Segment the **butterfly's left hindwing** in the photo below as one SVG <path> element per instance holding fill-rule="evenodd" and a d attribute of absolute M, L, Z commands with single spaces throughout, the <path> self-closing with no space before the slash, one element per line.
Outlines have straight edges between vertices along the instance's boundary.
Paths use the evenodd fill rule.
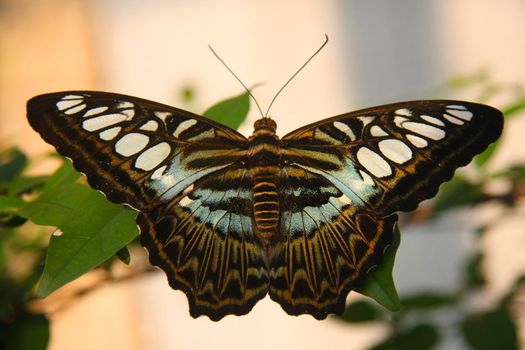
<path fill-rule="evenodd" d="M 175 197 L 199 178 L 231 165 L 243 155 L 247 139 L 235 131 L 186 111 L 130 96 L 102 92 L 73 91 L 36 96 L 27 103 L 28 119 L 32 127 L 40 133 L 43 139 L 55 146 L 59 153 L 71 159 L 75 167 L 86 175 L 91 186 L 104 192 L 111 201 L 128 204 L 139 210 L 148 210 Z"/>
<path fill-rule="evenodd" d="M 295 315 L 308 313 L 318 319 L 324 319 L 330 313 L 341 314 L 344 310 L 346 297 L 349 292 L 361 283 L 369 270 L 381 262 L 381 255 L 392 239 L 394 225 L 398 218 L 395 214 L 383 219 L 376 217 L 365 209 L 355 206 L 343 192 L 322 176 L 305 170 L 298 166 L 291 165 L 282 168 L 280 176 L 280 196 L 281 214 L 278 241 L 274 244 L 270 269 L 270 297 L 279 303 L 287 313 Z"/>
<path fill-rule="evenodd" d="M 385 217 L 397 211 L 412 211 L 419 202 L 435 195 L 440 184 L 450 179 L 456 168 L 467 164 L 470 160 L 498 138 L 502 131 L 503 121 L 501 112 L 489 106 L 459 101 L 433 100 L 406 102 L 367 109 L 331 118 L 303 127 L 283 137 L 282 146 L 286 162 L 296 165 L 310 172 L 320 175 L 331 182 L 347 196 L 353 204 L 365 208 L 378 217 Z"/>

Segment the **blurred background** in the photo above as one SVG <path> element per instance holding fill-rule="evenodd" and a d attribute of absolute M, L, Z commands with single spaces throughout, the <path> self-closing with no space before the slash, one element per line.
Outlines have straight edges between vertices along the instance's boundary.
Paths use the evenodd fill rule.
<path fill-rule="evenodd" d="M 206 47 L 210 43 L 248 87 L 262 82 L 253 92 L 264 109 L 282 84 L 322 43 L 325 32 L 331 38 L 327 46 L 287 88 L 270 111 L 281 136 L 299 126 L 324 118 L 369 106 L 405 100 L 425 98 L 453 98 L 485 102 L 501 108 L 524 96 L 522 87 L 525 82 L 525 1 L 513 0 L 374 1 L 312 0 L 268 1 L 157 0 L 0 0 L 0 147 L 17 146 L 34 158 L 51 150 L 28 125 L 25 118 L 25 102 L 34 95 L 61 90 L 100 90 L 134 95 L 200 113 L 215 102 L 242 92 L 242 88 Z M 387 322 L 346 323 L 336 319 L 317 321 L 308 316 L 290 317 L 268 298 L 258 303 L 250 314 L 242 317 L 229 316 L 217 324 L 205 318 L 190 319 L 185 295 L 170 289 L 163 273 L 159 272 L 117 283 L 107 283 L 75 298 L 64 307 L 47 309 L 51 325 L 50 349 L 244 349 L 366 349 L 386 338 L 391 331 Z M 401 225 L 402 241 L 396 261 L 394 277 L 401 296 L 424 290 L 450 292 L 462 283 L 464 262 L 473 251 L 483 250 L 484 283 L 482 296 L 471 302 L 482 309 L 507 294 L 517 277 L 525 272 L 525 217 L 522 203 L 517 203 L 509 214 L 480 238 L 475 232 L 481 220 L 500 220 L 502 208 L 495 205 L 472 210 L 453 210 L 428 222 L 408 217 Z M 523 138 L 525 118 L 513 118 L 506 124 L 503 143 L 487 166 L 491 172 L 525 161 Z M 454 316 L 432 316 L 444 323 L 439 349 L 462 349 L 470 346 L 453 330 Z M 518 337 L 525 345 L 525 300 L 522 294 L 512 311 Z M 248 136 L 259 113 L 253 107 L 248 120 L 239 130 Z M 362 299 L 351 292 L 350 301 Z M 494 183 L 495 192 L 504 185 Z"/>

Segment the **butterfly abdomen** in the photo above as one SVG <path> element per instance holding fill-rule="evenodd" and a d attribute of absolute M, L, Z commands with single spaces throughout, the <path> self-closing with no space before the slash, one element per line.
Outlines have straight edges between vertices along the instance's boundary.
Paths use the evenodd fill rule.
<path fill-rule="evenodd" d="M 266 166 L 264 167 L 255 167 L 253 170 L 254 179 L 253 202 L 253 209 L 257 236 L 264 240 L 269 240 L 277 230 L 280 214 L 279 210 L 277 176 L 279 169 L 277 166 Z"/>
<path fill-rule="evenodd" d="M 268 118 L 259 119 L 255 124 L 255 129 L 254 133 L 250 139 L 250 147 L 248 153 L 251 160 L 250 165 L 250 169 L 253 180 L 253 209 L 256 235 L 261 239 L 267 241 L 277 232 L 280 216 L 278 191 L 279 159 L 278 137 L 275 133 L 275 122 Z"/>

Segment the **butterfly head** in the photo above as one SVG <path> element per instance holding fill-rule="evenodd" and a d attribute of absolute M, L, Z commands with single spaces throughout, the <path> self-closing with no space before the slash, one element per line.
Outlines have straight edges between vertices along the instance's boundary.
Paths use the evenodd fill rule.
<path fill-rule="evenodd" d="M 257 119 L 254 124 L 255 131 L 260 130 L 267 130 L 275 134 L 277 125 L 276 123 L 273 119 L 264 117 L 266 118 Z"/>

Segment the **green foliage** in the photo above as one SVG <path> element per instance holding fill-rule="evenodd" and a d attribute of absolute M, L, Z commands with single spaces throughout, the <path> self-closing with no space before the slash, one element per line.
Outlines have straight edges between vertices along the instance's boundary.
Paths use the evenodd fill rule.
<path fill-rule="evenodd" d="M 46 350 L 50 334 L 50 328 L 48 319 L 42 314 L 25 313 L 18 315 L 17 319 L 10 322 L 3 322 L 0 319 L 0 348 L 7 350 Z"/>
<path fill-rule="evenodd" d="M 27 165 L 28 161 L 26 155 L 19 150 L 15 148 L 11 148 L 0 152 L 0 183 L 4 183 L 9 182 L 13 180 L 19 176 Z"/>
<path fill-rule="evenodd" d="M 371 350 L 389 350 L 412 349 L 422 350 L 433 349 L 438 344 L 440 337 L 438 330 L 435 326 L 431 324 L 422 323 L 397 333 L 393 336 L 388 338 L 384 341 L 372 347 Z"/>
<path fill-rule="evenodd" d="M 26 221 L 19 215 L 19 211 L 26 203 L 22 197 L 43 185 L 46 177 L 25 177 L 21 175 L 28 164 L 27 156 L 18 149 L 13 148 L 0 153 L 0 298 L 0 348 L 9 350 L 46 349 L 49 336 L 49 323 L 46 316 L 29 310 L 26 304 L 33 298 L 32 291 L 41 273 L 45 251 L 45 247 L 40 242 L 40 238 L 25 234 L 21 228 Z M 12 268 L 11 257 L 23 252 L 25 259 L 26 268 L 19 272 Z"/>
<path fill-rule="evenodd" d="M 469 205 L 478 201 L 483 197 L 483 191 L 482 184 L 470 181 L 458 174 L 450 181 L 442 185 L 438 196 L 433 204 L 434 213 L 437 214 L 443 211 L 463 206 Z"/>
<path fill-rule="evenodd" d="M 362 286 L 355 289 L 355 291 L 373 299 L 387 309 L 391 311 L 398 311 L 400 307 L 400 301 L 393 280 L 392 273 L 395 260 L 395 255 L 400 243 L 400 233 L 396 224 L 394 232 L 394 237 L 393 241 L 387 250 L 380 265 L 375 267 L 366 278 L 365 284 Z"/>
<path fill-rule="evenodd" d="M 376 321 L 381 321 L 384 316 L 384 312 L 377 307 L 373 304 L 367 301 L 357 301 L 348 305 L 343 314 L 339 318 L 340 320 L 351 323 L 369 322 Z"/>
<path fill-rule="evenodd" d="M 426 311 L 448 306 L 452 305 L 458 301 L 457 297 L 453 295 L 431 291 L 426 292 L 421 292 L 417 294 L 403 298 L 402 304 L 403 312 L 418 311 Z"/>
<path fill-rule="evenodd" d="M 135 221 L 136 213 L 119 205 L 109 203 L 102 194 L 86 186 L 75 183 L 71 183 L 50 189 L 42 193 L 39 198 L 33 201 L 20 210 L 20 214 L 37 224 L 56 227 L 61 231 L 60 235 L 53 235 L 50 240 L 44 271 L 39 287 L 38 296 L 44 297 L 65 284 L 103 263 L 133 239 L 138 233 Z"/>
<path fill-rule="evenodd" d="M 130 264 L 131 260 L 131 256 L 127 246 L 124 246 L 115 253 L 116 257 L 125 264 L 128 265 Z"/>
<path fill-rule="evenodd" d="M 246 119 L 250 104 L 249 94 L 246 92 L 239 95 L 222 101 L 212 106 L 203 113 L 204 116 L 215 121 L 228 126 L 236 130 L 242 123 Z"/>
<path fill-rule="evenodd" d="M 517 333 L 511 316 L 506 308 L 496 308 L 495 310 L 491 310 L 468 315 L 461 324 L 461 329 L 464 335 L 466 341 L 472 349 L 479 350 L 508 349 L 518 349 L 517 338 Z"/>
<path fill-rule="evenodd" d="M 465 281 L 468 287 L 473 289 L 476 288 L 485 286 L 486 280 L 482 267 L 483 260 L 484 256 L 482 252 L 477 252 L 468 257 L 465 266 Z"/>

